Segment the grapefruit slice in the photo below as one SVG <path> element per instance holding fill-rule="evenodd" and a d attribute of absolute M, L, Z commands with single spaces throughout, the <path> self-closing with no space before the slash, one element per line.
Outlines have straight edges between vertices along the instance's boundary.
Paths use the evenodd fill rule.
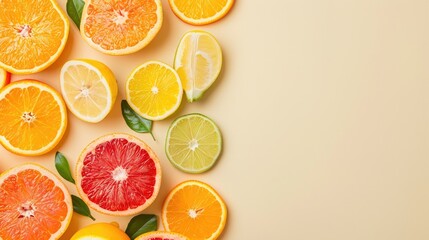
<path fill-rule="evenodd" d="M 162 25 L 163 17 L 161 0 L 118 0 L 114 1 L 106 0 L 86 0 L 82 15 L 80 29 L 83 39 L 92 47 L 100 52 L 112 55 L 123 55 L 135 52 L 143 48 L 152 41 L 159 31 Z"/>
<path fill-rule="evenodd" d="M 99 212 L 111 215 L 126 216 L 133 215 L 147 208 L 155 199 L 159 191 L 161 180 L 161 169 L 159 161 L 154 152 L 142 141 L 128 134 L 111 134 L 99 138 L 88 145 L 81 154 L 77 162 L 77 170 L 76 185 L 79 193 L 84 201 L 91 207 Z"/>
<path fill-rule="evenodd" d="M 70 222 L 72 215 L 72 203 L 70 194 L 64 184 L 52 173 L 39 165 L 31 164 L 24 164 L 11 169 L 0 175 L 0 239 L 8 240 L 9 239 L 17 240 L 32 239 L 58 239 L 66 230 Z"/>
<path fill-rule="evenodd" d="M 177 233 L 161 231 L 155 231 L 153 232 L 149 232 L 141 235 L 136 238 L 135 240 L 190 240 L 187 237 Z"/>

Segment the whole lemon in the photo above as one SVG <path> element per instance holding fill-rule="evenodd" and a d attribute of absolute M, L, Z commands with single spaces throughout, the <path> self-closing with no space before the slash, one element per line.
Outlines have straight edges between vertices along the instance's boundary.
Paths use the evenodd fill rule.
<path fill-rule="evenodd" d="M 78 231 L 72 236 L 71 240 L 84 240 L 88 239 L 95 240 L 130 240 L 130 239 L 119 227 L 117 223 L 97 223 L 86 226 Z"/>

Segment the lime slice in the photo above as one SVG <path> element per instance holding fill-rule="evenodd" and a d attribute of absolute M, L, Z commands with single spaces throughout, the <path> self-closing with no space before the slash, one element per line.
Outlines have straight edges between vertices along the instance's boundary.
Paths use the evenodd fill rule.
<path fill-rule="evenodd" d="M 188 101 L 191 102 L 198 100 L 202 97 L 204 93 L 216 80 L 221 72 L 222 62 L 222 53 L 221 48 L 215 37 L 208 33 L 203 31 L 190 31 L 183 36 L 180 42 L 175 55 L 174 67 L 179 75 L 182 82 L 183 88 L 186 94 Z"/>
<path fill-rule="evenodd" d="M 194 114 L 185 115 L 175 120 L 171 125 L 167 133 L 166 146 L 166 154 L 172 164 L 179 169 L 188 173 L 199 173 L 207 171 L 214 165 L 220 154 L 222 146 L 222 138 L 219 129 L 213 121 L 207 117 L 201 114 L 193 113 Z"/>

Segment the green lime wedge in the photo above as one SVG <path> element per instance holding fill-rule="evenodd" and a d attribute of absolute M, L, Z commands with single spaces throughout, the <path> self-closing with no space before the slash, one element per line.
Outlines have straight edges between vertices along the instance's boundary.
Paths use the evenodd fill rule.
<path fill-rule="evenodd" d="M 178 117 L 171 125 L 167 133 L 166 142 L 166 154 L 171 163 L 180 170 L 189 173 L 201 173 L 210 169 L 215 163 L 221 153 L 222 145 L 222 138 L 219 129 L 213 121 L 202 114 L 194 113 Z"/>

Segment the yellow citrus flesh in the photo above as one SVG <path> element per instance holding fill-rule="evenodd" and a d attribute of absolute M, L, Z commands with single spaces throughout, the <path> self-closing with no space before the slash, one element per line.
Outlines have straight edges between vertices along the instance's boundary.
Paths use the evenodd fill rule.
<path fill-rule="evenodd" d="M 131 74 L 126 83 L 126 97 L 128 102 L 132 109 L 145 118 L 152 120 L 161 120 L 166 118 L 175 112 L 181 103 L 183 92 L 181 81 L 176 71 L 169 66 L 163 63 L 154 61 L 150 61 L 136 68 Z"/>
<path fill-rule="evenodd" d="M 222 53 L 220 45 L 212 35 L 203 31 L 190 31 L 183 36 L 177 49 L 175 58 L 174 67 L 178 73 L 188 100 L 190 103 L 202 97 L 203 93 L 213 84 L 220 74 L 222 65 Z"/>
<path fill-rule="evenodd" d="M 34 80 L 21 80 L 10 84 L 0 90 L 0 142 L 5 148 L 14 153 L 28 156 L 41 155 L 53 149 L 60 141 L 65 132 L 67 125 L 67 114 L 66 107 L 63 100 L 58 92 L 47 84 Z"/>
<path fill-rule="evenodd" d="M 84 59 L 80 60 L 73 60 L 66 62 L 62 69 L 60 77 L 61 91 L 68 108 L 75 116 L 84 121 L 94 123 L 99 122 L 105 118 L 112 108 L 116 98 L 118 90 L 117 83 L 113 73 L 107 66 L 100 62 L 93 60 Z"/>
<path fill-rule="evenodd" d="M 162 5 L 160 0 L 133 0 L 135 1 L 121 0 L 114 1 L 106 0 L 87 0 L 83 10 L 80 28 L 81 34 L 84 40 L 92 47 L 101 52 L 112 55 L 122 55 L 132 53 L 141 49 L 151 42 L 161 28 L 163 19 Z"/>
<path fill-rule="evenodd" d="M 233 5 L 234 0 L 168 0 L 171 8 L 175 14 L 177 16 L 183 21 L 190 24 L 195 25 L 203 25 L 211 23 L 219 20 L 225 16 L 229 11 Z"/>
<path fill-rule="evenodd" d="M 58 239 L 65 231 L 70 223 L 73 211 L 71 196 L 64 184 L 52 173 L 46 169 L 36 164 L 24 164 L 13 168 L 5 172 L 0 175 L 0 239 L 8 240 L 43 239 Z"/>
<path fill-rule="evenodd" d="M 155 231 L 146 233 L 143 234 L 138 236 L 135 240 L 189 240 L 189 238 L 180 234 L 172 232 L 160 231 Z"/>
<path fill-rule="evenodd" d="M 220 154 L 222 147 L 222 137 L 219 129 L 213 121 L 204 115 L 195 113 L 180 117 L 172 123 L 168 130 L 165 145 L 166 143 L 165 151 L 168 158 L 173 165 L 184 172 L 193 173 L 199 173 L 207 171 L 214 165 Z"/>
<path fill-rule="evenodd" d="M 70 240 L 106 240 L 110 239 L 115 240 L 128 240 L 130 239 L 125 232 L 118 228 L 117 224 L 111 223 L 97 223 L 86 226 L 78 231 L 72 236 Z"/>
<path fill-rule="evenodd" d="M 69 21 L 55 0 L 24 0 L 20 1 L 12 0 L 2 0 L 0 3 L 0 39 L 2 39 L 0 46 L 0 66 L 11 73 L 20 74 L 25 74 L 39 72 L 51 65 L 59 56 L 65 47 L 69 32 Z"/>
<path fill-rule="evenodd" d="M 222 232 L 225 226 L 227 217 L 227 209 L 225 203 L 217 192 L 209 185 L 200 181 L 190 180 L 182 183 L 177 186 L 170 192 L 165 201 L 162 210 L 162 220 L 164 227 L 167 231 L 173 231 L 184 235 L 194 240 L 212 240 L 217 239 Z"/>

